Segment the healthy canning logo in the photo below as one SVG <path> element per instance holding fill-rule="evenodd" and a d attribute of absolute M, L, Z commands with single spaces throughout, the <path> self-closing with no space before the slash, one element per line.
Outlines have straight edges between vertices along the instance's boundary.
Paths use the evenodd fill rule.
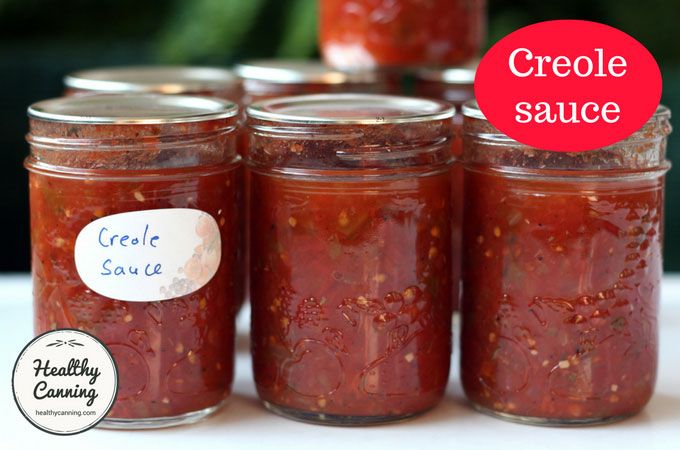
<path fill-rule="evenodd" d="M 98 339 L 87 333 L 71 329 L 61 329 L 45 333 L 33 339 L 21 352 L 15 364 L 12 380 L 14 398 L 21 412 L 28 421 L 38 428 L 49 433 L 60 435 L 70 435 L 83 432 L 93 427 L 103 419 L 112 407 L 116 396 L 118 383 L 115 363 L 109 351 Z"/>
<path fill-rule="evenodd" d="M 654 114 L 661 98 L 662 80 L 659 68 L 653 56 L 642 44 L 624 32 L 603 24 L 578 20 L 557 20 L 538 23 L 522 28 L 503 38 L 488 51 L 479 64 L 475 80 L 475 96 L 481 110 L 492 125 L 519 142 L 536 148 L 557 151 L 586 151 L 608 146 L 624 139 L 640 129 Z"/>

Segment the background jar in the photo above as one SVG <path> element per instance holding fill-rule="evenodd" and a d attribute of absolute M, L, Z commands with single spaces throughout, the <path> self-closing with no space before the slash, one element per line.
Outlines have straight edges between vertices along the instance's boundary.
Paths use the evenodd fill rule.
<path fill-rule="evenodd" d="M 454 111 L 450 105 L 435 101 L 376 95 L 338 94 L 284 98 L 257 103 L 248 108 L 248 125 L 251 135 L 248 165 L 252 175 L 250 223 L 252 330 L 252 346 L 255 380 L 260 397 L 269 410 L 295 419 L 344 425 L 373 423 L 402 419 L 432 408 L 443 397 L 449 370 L 451 336 L 450 209 L 451 121 Z"/>
<path fill-rule="evenodd" d="M 421 69 L 415 73 L 414 86 L 414 94 L 421 97 L 439 99 L 452 103 L 456 108 L 456 114 L 453 119 L 454 134 L 453 143 L 453 154 L 458 158 L 462 157 L 463 149 L 462 127 L 463 123 L 462 104 L 474 98 L 474 79 L 476 71 L 476 64 L 469 67 L 455 67 L 444 69 Z M 461 271 L 462 222 L 463 210 L 463 180 L 464 174 L 462 162 L 459 158 L 452 168 L 452 214 L 453 276 L 454 286 L 460 286 Z M 454 289 L 453 305 L 456 312 L 459 308 L 459 300 L 461 289 Z"/>
<path fill-rule="evenodd" d="M 296 95 L 332 93 L 380 93 L 395 92 L 400 86 L 400 80 L 393 75 L 370 71 L 343 72 L 329 67 L 318 61 L 310 60 L 255 60 L 237 64 L 234 68 L 235 73 L 243 80 L 243 94 L 242 105 L 248 105 L 254 102 L 272 98 Z"/>
<path fill-rule="evenodd" d="M 486 0 L 480 0 L 399 0 L 388 2 L 372 0 L 320 0 L 319 5 L 319 45 L 325 62 L 331 66 L 346 69 L 386 67 L 451 66 L 467 62 L 474 58 L 480 51 L 486 29 Z"/>
<path fill-rule="evenodd" d="M 216 97 L 238 103 L 242 95 L 240 80 L 228 69 L 213 67 L 170 66 L 123 66 L 91 69 L 72 72 L 64 77 L 65 95 L 69 96 L 74 95 L 99 94 L 145 93 L 195 95 L 209 96 Z"/>
<path fill-rule="evenodd" d="M 441 69 L 429 68 L 416 71 L 414 78 L 414 94 L 421 97 L 438 99 L 452 103 L 456 108 L 457 113 L 454 118 L 455 135 L 454 140 L 454 152 L 457 157 L 462 156 L 463 147 L 462 134 L 463 115 L 462 110 L 463 104 L 474 98 L 474 80 L 476 72 L 476 64 L 468 66 L 454 67 Z"/>
<path fill-rule="evenodd" d="M 119 368 L 118 398 L 102 426 L 117 428 L 153 428 L 193 422 L 216 410 L 229 394 L 232 380 L 236 283 L 238 226 L 236 171 L 241 161 L 235 152 L 236 104 L 203 97 L 141 95 L 104 95 L 64 98 L 40 102 L 29 107 L 31 152 L 25 163 L 29 173 L 35 333 L 61 328 L 77 328 L 95 335 L 109 347 Z M 163 301 L 120 301 L 98 294 L 99 289 L 82 281 L 75 253 L 76 240 L 88 223 L 120 213 L 141 212 L 192 210 L 201 218 L 186 232 L 200 242 L 170 285 L 159 289 Z M 131 274 L 120 277 L 120 283 L 129 283 Z"/>
<path fill-rule="evenodd" d="M 464 107 L 465 211 L 463 241 L 463 281 L 461 363 L 462 382 L 466 395 L 479 410 L 510 420 L 539 424 L 572 425 L 616 420 L 640 412 L 652 394 L 656 377 L 658 346 L 658 305 L 662 266 L 664 176 L 670 165 L 665 156 L 670 114 L 662 105 L 639 132 L 609 147 L 586 152 L 569 153 L 538 150 L 516 143 L 490 125 L 473 101 Z"/>

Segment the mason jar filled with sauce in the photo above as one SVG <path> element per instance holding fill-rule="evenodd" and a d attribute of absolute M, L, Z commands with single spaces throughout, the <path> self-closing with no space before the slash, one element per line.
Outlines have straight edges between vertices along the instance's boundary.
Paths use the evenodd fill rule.
<path fill-rule="evenodd" d="M 215 97 L 240 104 L 242 96 L 242 81 L 231 71 L 225 68 L 192 66 L 130 66 L 99 68 L 76 71 L 64 76 L 65 96 L 77 96 L 97 94 L 128 94 L 151 93 L 170 95 L 191 95 Z M 242 303 L 246 300 L 244 264 L 239 264 L 238 270 L 244 272 L 236 277 L 238 294 Z M 239 248 L 237 255 L 240 261 L 245 261 L 245 248 Z M 242 137 L 237 150 L 241 155 L 245 151 L 244 140 Z M 241 166 L 237 184 L 243 185 L 244 172 Z M 245 221 L 241 226 L 241 234 L 245 233 Z M 239 199 L 243 208 L 246 199 Z M 239 189 L 238 194 L 242 195 L 243 189 Z M 245 220 L 245 213 L 240 219 Z"/>
<path fill-rule="evenodd" d="M 419 70 L 415 73 L 414 82 L 414 93 L 420 97 L 440 99 L 452 103 L 456 108 L 456 114 L 453 119 L 454 134 L 453 143 L 453 152 L 457 159 L 452 168 L 452 212 L 453 278 L 454 286 L 459 286 L 454 291 L 453 303 L 455 312 L 459 309 L 461 270 L 462 222 L 463 212 L 463 181 L 464 173 L 461 158 L 463 150 L 462 127 L 463 123 L 462 104 L 474 98 L 474 81 L 476 70 L 475 65 L 442 69 L 428 68 Z"/>
<path fill-rule="evenodd" d="M 618 420 L 639 412 L 652 396 L 657 370 L 658 342 L 658 308 L 662 269 L 664 175 L 670 166 L 665 154 L 671 112 L 661 105 L 640 131 L 611 146 L 585 152 L 551 152 L 524 146 L 498 131 L 487 121 L 474 101 L 464 107 L 465 210 L 463 240 L 463 283 L 461 357 L 461 380 L 467 397 L 478 410 L 513 421 L 549 425 L 580 425 Z"/>
<path fill-rule="evenodd" d="M 369 0 L 320 0 L 319 5 L 319 38 L 321 52 L 326 63 L 334 67 L 349 69 L 387 67 L 453 66 L 470 61 L 480 52 L 486 28 L 486 0 L 395 0 L 391 1 Z"/>
<path fill-rule="evenodd" d="M 254 60 L 237 64 L 234 68 L 235 73 L 242 79 L 243 87 L 243 94 L 242 105 L 248 105 L 254 102 L 272 98 L 296 95 L 331 93 L 379 93 L 394 92 L 389 88 L 398 89 L 400 80 L 392 78 L 387 74 L 373 71 L 362 71 L 344 72 L 328 67 L 319 61 L 309 60 L 283 60 Z"/>
<path fill-rule="evenodd" d="M 30 132 L 26 135 L 32 151 L 24 163 L 29 171 L 32 263 L 35 333 L 62 328 L 80 329 L 99 338 L 111 352 L 118 369 L 119 384 L 116 402 L 101 426 L 112 428 L 155 428 L 194 422 L 216 410 L 228 397 L 232 383 L 235 309 L 238 303 L 237 286 L 238 211 L 236 173 L 241 161 L 235 150 L 238 109 L 235 104 L 212 98 L 142 94 L 70 97 L 39 102 L 29 107 Z"/>
<path fill-rule="evenodd" d="M 247 106 L 254 102 L 280 97 L 296 95 L 333 93 L 387 93 L 392 86 L 396 90 L 400 85 L 400 79 L 388 74 L 383 74 L 371 71 L 363 71 L 345 72 L 333 69 L 316 60 L 277 59 L 246 61 L 235 66 L 233 71 L 242 79 L 243 93 L 241 104 Z M 244 179 L 245 193 L 247 208 L 250 202 L 248 198 L 249 192 L 250 174 L 246 169 Z M 248 146 L 248 133 L 245 129 L 241 136 L 240 147 L 245 150 Z M 246 284 L 245 291 L 248 292 L 248 276 L 246 273 Z M 250 227 L 246 226 L 245 234 L 249 233 Z M 248 256 L 246 250 L 246 261 Z"/>
<path fill-rule="evenodd" d="M 131 93 L 147 93 L 197 95 L 217 97 L 238 103 L 241 96 L 241 86 L 240 81 L 229 69 L 213 67 L 170 66 L 123 66 L 91 69 L 72 72 L 64 77 L 65 92 L 66 96 L 108 93 L 112 94 Z"/>
<path fill-rule="evenodd" d="M 449 104 L 431 100 L 377 95 L 331 94 L 282 98 L 257 103 L 248 107 L 248 125 L 251 135 L 248 165 L 252 175 L 250 223 L 252 342 L 254 373 L 259 396 L 269 410 L 298 420 L 341 425 L 359 425 L 404 419 L 434 407 L 443 396 L 448 377 L 451 347 L 451 270 L 450 214 L 451 120 L 455 110 Z"/>

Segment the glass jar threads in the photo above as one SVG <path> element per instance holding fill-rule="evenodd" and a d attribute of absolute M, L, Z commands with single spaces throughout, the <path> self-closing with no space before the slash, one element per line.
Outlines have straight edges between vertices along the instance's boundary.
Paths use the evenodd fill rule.
<path fill-rule="evenodd" d="M 66 88 L 66 95 L 76 95 L 110 93 L 144 93 L 200 95 L 217 97 L 235 102 L 239 101 L 241 94 L 240 80 L 230 71 L 224 68 L 208 67 L 173 66 L 130 66 L 128 67 L 114 67 L 83 70 L 71 73 L 64 77 L 64 84 Z"/>
<path fill-rule="evenodd" d="M 243 81 L 244 96 L 241 104 L 248 105 L 254 102 L 271 98 L 295 95 L 331 93 L 386 93 L 393 82 L 398 87 L 399 80 L 394 80 L 387 75 L 369 71 L 353 72 L 343 72 L 328 67 L 318 61 L 308 60 L 254 60 L 235 65 L 234 71 Z"/>
<path fill-rule="evenodd" d="M 481 48 L 486 26 L 486 0 L 397 0 L 391 1 L 369 0 L 321 0 L 319 4 L 320 12 L 319 32 L 320 48 L 325 62 L 331 66 L 346 69 L 385 67 L 448 66 L 458 65 L 474 58 Z"/>
<path fill-rule="evenodd" d="M 39 333 L 58 328 L 77 328 L 95 335 L 108 346 L 117 364 L 119 380 L 117 400 L 101 426 L 115 428 L 155 428 L 193 422 L 216 410 L 230 393 L 233 367 L 234 315 L 238 301 L 233 273 L 237 273 L 238 223 L 236 172 L 241 162 L 234 149 L 238 109 L 234 104 L 204 97 L 121 94 L 73 97 L 42 101 L 29 107 L 30 129 L 27 139 L 32 150 L 25 163 L 29 173 L 35 332 Z"/>
<path fill-rule="evenodd" d="M 257 103 L 247 109 L 251 141 L 248 163 L 251 174 L 251 283 L 253 368 L 258 392 L 267 409 L 300 420 L 347 425 L 357 425 L 397 420 L 431 409 L 442 398 L 448 377 L 451 346 L 451 274 L 450 213 L 451 119 L 455 109 L 438 101 L 377 95 L 339 94 L 281 98 Z"/>
<path fill-rule="evenodd" d="M 653 393 L 657 366 L 658 303 L 662 269 L 663 209 L 664 174 L 670 167 L 665 155 L 670 113 L 663 105 L 639 132 L 610 147 L 579 153 L 548 152 L 523 146 L 499 132 L 488 123 L 474 101 L 464 107 L 465 210 L 463 239 L 464 281 L 463 288 L 461 354 L 462 383 L 468 399 L 481 411 L 511 420 L 530 423 L 567 425 L 612 421 L 635 414 L 643 408 Z"/>

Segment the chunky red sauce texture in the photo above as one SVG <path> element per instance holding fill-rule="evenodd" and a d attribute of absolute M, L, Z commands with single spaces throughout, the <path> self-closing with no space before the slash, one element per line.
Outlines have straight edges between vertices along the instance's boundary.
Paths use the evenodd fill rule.
<path fill-rule="evenodd" d="M 474 58 L 480 50 L 486 22 L 485 9 L 485 0 L 400 0 L 387 2 L 380 0 L 321 0 L 320 5 L 320 47 L 325 61 L 332 66 L 347 68 L 431 65 L 438 66 L 456 65 Z"/>
<path fill-rule="evenodd" d="M 136 170 L 119 170 L 129 166 L 148 165 L 157 158 L 162 166 L 162 156 L 153 152 L 127 152 L 113 164 L 118 170 L 89 170 L 87 177 L 68 174 L 68 168 L 58 173 L 34 169 L 30 174 L 31 230 L 35 333 L 61 328 L 77 328 L 91 333 L 103 341 L 111 351 L 118 367 L 119 387 L 117 399 L 108 417 L 126 419 L 173 416 L 200 410 L 218 404 L 229 395 L 233 369 L 234 317 L 238 296 L 234 274 L 238 270 L 236 190 L 238 170 L 235 164 L 222 164 L 191 168 Z M 118 213 L 161 208 L 192 208 L 204 211 L 214 217 L 222 231 L 222 257 L 217 273 L 205 286 L 192 294 L 161 302 L 128 302 L 111 300 L 92 291 L 79 278 L 74 261 L 74 245 L 80 229 L 96 219 Z M 73 151 L 65 158 L 75 166 L 111 162 L 111 153 L 94 149 L 79 155 Z M 104 137 L 110 128 L 89 126 L 84 133 Z M 73 126 L 68 132 L 74 135 L 80 133 L 79 126 Z M 44 132 L 52 125 L 38 124 Z M 140 129 L 139 135 L 156 132 Z M 190 160 L 201 160 L 196 154 Z M 43 154 L 39 159 L 51 158 Z"/>
<path fill-rule="evenodd" d="M 252 173 L 252 262 L 252 345 L 256 385 L 261 398 L 277 406 L 312 413 L 358 417 L 400 417 L 423 411 L 435 405 L 442 396 L 448 379 L 451 346 L 450 203 L 450 179 L 447 171 L 435 175 L 368 182 L 315 181 L 285 178 L 257 172 Z"/>
<path fill-rule="evenodd" d="M 633 414 L 643 408 L 652 394 L 657 368 L 657 321 L 661 266 L 663 202 L 662 178 L 640 181 L 625 180 L 604 182 L 519 180 L 494 174 L 486 169 L 466 170 L 466 194 L 464 236 L 464 295 L 462 305 L 461 369 L 463 386 L 468 397 L 479 406 L 498 412 L 557 421 L 595 421 Z"/>
<path fill-rule="evenodd" d="M 454 312 L 459 310 L 461 288 L 462 256 L 462 226 L 464 209 L 463 208 L 464 173 L 462 161 L 460 159 L 455 161 L 451 168 L 451 220 L 452 242 L 452 281 L 453 285 L 452 294 L 452 302 Z M 459 145 L 463 140 L 456 134 L 453 140 L 453 152 L 456 157 L 460 158 L 463 149 Z M 456 133 L 462 129 L 457 123 L 454 129 Z"/>

